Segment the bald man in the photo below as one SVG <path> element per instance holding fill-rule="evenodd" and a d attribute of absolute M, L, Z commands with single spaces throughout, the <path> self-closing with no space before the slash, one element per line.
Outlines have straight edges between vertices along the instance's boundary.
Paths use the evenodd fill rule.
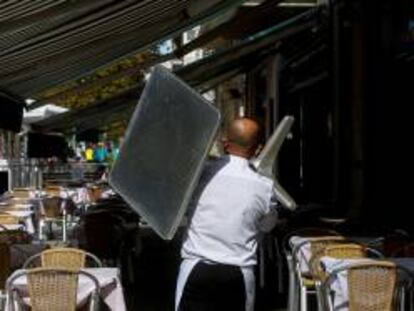
<path fill-rule="evenodd" d="M 227 137 L 222 141 L 226 155 L 206 165 L 191 204 L 192 212 L 181 251 L 182 261 L 176 289 L 176 310 L 183 311 L 195 310 L 200 311 L 252 311 L 254 306 L 255 287 L 254 266 L 258 263 L 256 254 L 259 234 L 263 231 L 270 231 L 276 221 L 277 214 L 273 191 L 273 181 L 258 174 L 249 166 L 249 161 L 257 152 L 260 128 L 254 120 L 247 118 L 233 120 L 227 130 Z"/>

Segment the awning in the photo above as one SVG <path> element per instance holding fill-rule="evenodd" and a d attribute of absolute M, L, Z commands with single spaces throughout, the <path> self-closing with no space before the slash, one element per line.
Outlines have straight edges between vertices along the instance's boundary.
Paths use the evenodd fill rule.
<path fill-rule="evenodd" d="M 257 33 L 231 48 L 225 50 L 180 69 L 177 74 L 188 82 L 192 87 L 199 87 L 205 84 L 223 74 L 225 74 L 238 68 L 245 69 L 249 67 L 252 62 L 256 62 L 267 54 L 275 53 L 279 46 L 279 42 L 285 39 L 296 35 L 316 25 L 316 10 L 310 10 Z"/>
<path fill-rule="evenodd" d="M 22 96 L 27 97 L 40 91 L 67 81 L 78 78 L 116 60 L 140 51 L 152 45 L 216 16 L 242 2 L 242 0 L 142 0 L 84 0 L 80 1 L 47 0 L 43 1 L 9 1 L 0 4 L 0 86 Z"/>
<path fill-rule="evenodd" d="M 231 40 L 241 40 L 257 32 L 268 28 L 301 13 L 304 10 L 300 8 L 283 8 L 278 6 L 281 0 L 268 0 L 259 6 L 253 7 L 246 7 L 242 6 L 238 7 L 233 17 L 224 22 L 218 23 L 213 27 L 199 37 L 180 47 L 171 53 L 152 58 L 144 63 L 134 67 L 126 69 L 102 79 L 90 81 L 81 85 L 77 85 L 72 88 L 66 89 L 49 97 L 45 98 L 37 102 L 29 108 L 38 107 L 47 102 L 54 102 L 60 99 L 65 98 L 68 94 L 81 92 L 90 88 L 104 86 L 110 82 L 123 77 L 133 76 L 143 70 L 147 69 L 156 64 L 165 62 L 182 56 L 196 49 L 206 45 L 218 38 L 223 38 Z"/>
<path fill-rule="evenodd" d="M 174 54 L 178 57 L 180 57 L 193 50 L 209 43 L 218 38 L 222 38 L 230 40 L 241 40 L 259 31 L 266 29 L 295 16 L 305 11 L 303 8 L 287 8 L 279 7 L 281 0 L 267 0 L 261 5 L 253 7 L 239 7 L 234 17 L 230 20 L 212 29 L 206 33 L 190 42 L 190 43 L 177 50 Z"/>
<path fill-rule="evenodd" d="M 255 62 L 270 54 L 274 54 L 279 47 L 276 43 L 284 39 L 298 34 L 311 28 L 316 24 L 315 15 L 315 11 L 312 10 L 304 13 L 259 33 L 251 37 L 239 44 L 233 47 L 189 65 L 174 72 L 193 87 L 200 89 L 204 91 L 211 87 L 244 71 Z M 76 131 L 81 131 L 102 126 L 127 115 L 131 112 L 137 103 L 143 85 L 139 85 L 115 98 L 83 108 L 75 109 L 66 113 L 48 119 L 42 122 L 35 123 L 40 130 L 51 131 L 49 130 L 66 131 L 71 130 L 76 128 Z"/>

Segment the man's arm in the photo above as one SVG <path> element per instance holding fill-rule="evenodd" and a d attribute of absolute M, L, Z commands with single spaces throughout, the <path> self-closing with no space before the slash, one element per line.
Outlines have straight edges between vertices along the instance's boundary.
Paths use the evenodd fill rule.
<path fill-rule="evenodd" d="M 261 220 L 259 222 L 259 227 L 260 231 L 265 232 L 269 232 L 275 227 L 278 222 L 279 218 L 279 209 L 281 208 L 281 204 L 279 203 L 277 199 L 274 190 L 270 201 L 269 212 L 263 216 Z"/>

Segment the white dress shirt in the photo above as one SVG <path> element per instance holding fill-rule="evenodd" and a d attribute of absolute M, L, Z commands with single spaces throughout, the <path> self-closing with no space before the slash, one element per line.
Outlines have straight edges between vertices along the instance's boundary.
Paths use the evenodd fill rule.
<path fill-rule="evenodd" d="M 273 182 L 269 179 L 258 174 L 250 167 L 247 159 L 231 155 L 223 157 L 208 164 L 204 171 L 194 195 L 193 203 L 195 207 L 183 245 L 181 253 L 183 259 L 200 259 L 207 262 L 227 264 L 243 267 L 254 266 L 257 262 L 256 254 L 258 234 L 262 231 L 269 231 L 275 223 L 277 214 L 273 197 Z"/>
<path fill-rule="evenodd" d="M 254 266 L 257 262 L 256 253 L 259 233 L 271 230 L 277 221 L 276 201 L 273 192 L 273 182 L 269 179 L 258 174 L 249 166 L 249 162 L 244 158 L 233 156 L 225 156 L 208 164 L 204 170 L 190 206 L 193 210 L 190 216 L 190 222 L 181 252 L 183 260 L 181 264 L 176 290 L 175 311 L 179 305 L 186 281 L 195 265 L 199 262 L 227 264 L 239 266 L 244 278 L 246 294 L 246 311 L 254 310 L 255 285 Z"/>

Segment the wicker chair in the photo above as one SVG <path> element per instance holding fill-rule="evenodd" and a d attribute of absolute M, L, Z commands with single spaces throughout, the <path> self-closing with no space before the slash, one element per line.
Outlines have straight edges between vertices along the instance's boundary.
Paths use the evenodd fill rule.
<path fill-rule="evenodd" d="M 307 263 L 309 267 L 309 273 L 303 273 L 300 268 L 299 255 L 300 250 L 305 244 L 310 243 L 311 254 L 315 254 L 319 253 L 322 249 L 329 245 L 337 243 L 344 243 L 346 238 L 339 236 L 324 236 L 320 237 L 310 238 L 308 240 L 300 244 L 295 247 L 292 253 L 293 264 L 295 268 L 296 272 L 296 279 L 298 283 L 299 291 L 299 295 L 300 311 L 307 311 L 308 301 L 308 294 L 317 295 L 316 281 L 310 272 L 310 261 Z"/>
<path fill-rule="evenodd" d="M 92 275 L 84 271 L 67 269 L 51 268 L 38 268 L 22 271 L 12 275 L 7 281 L 6 289 L 9 296 L 9 310 L 14 311 L 14 307 L 15 303 L 20 301 L 17 291 L 14 286 L 14 281 L 22 276 L 27 275 L 28 285 L 28 290 L 30 301 L 31 311 L 75 311 L 77 302 L 78 276 L 84 276 L 91 280 L 94 287 L 90 307 L 91 311 L 95 309 L 98 295 L 100 290 L 98 280 Z"/>
<path fill-rule="evenodd" d="M 48 197 L 43 199 L 42 201 L 42 205 L 43 213 L 46 218 L 58 218 L 62 216 L 62 204 L 63 200 L 59 197 L 56 196 L 52 197 Z"/>
<path fill-rule="evenodd" d="M 9 224 L 19 224 L 20 218 L 16 216 L 7 214 L 0 214 L 0 224 L 6 225 Z"/>
<path fill-rule="evenodd" d="M 50 268 L 55 267 L 71 269 L 80 269 L 86 266 L 87 262 L 93 264 L 88 264 L 88 266 L 101 267 L 103 266 L 100 260 L 94 255 L 88 252 L 79 249 L 71 248 L 51 248 L 53 249 L 46 250 L 27 259 L 22 268 L 31 268 L 38 265 L 39 259 L 41 266 L 45 268 L 48 267 Z"/>
<path fill-rule="evenodd" d="M 41 203 L 42 212 L 42 216 L 41 224 L 39 228 L 39 239 L 43 239 L 43 229 L 48 222 L 49 226 L 50 235 L 53 233 L 52 226 L 53 223 L 62 223 L 62 240 L 66 242 L 66 217 L 63 206 L 63 201 L 60 197 L 54 196 L 56 197 L 48 197 L 43 199 Z"/>
<path fill-rule="evenodd" d="M 52 185 L 48 185 L 47 187 L 46 185 L 45 192 L 46 192 L 48 196 L 55 197 L 59 197 L 61 194 L 62 188 L 60 186 Z"/>
<path fill-rule="evenodd" d="M 326 247 L 321 248 L 319 252 L 313 254 L 309 264 L 311 273 L 314 280 L 315 280 L 315 284 L 319 309 L 322 309 L 323 299 L 323 294 L 321 291 L 321 284 L 325 281 L 328 276 L 321 266 L 321 258 L 325 256 L 340 259 L 352 259 L 369 257 L 383 258 L 382 254 L 373 249 L 358 244 L 352 243 L 335 243 L 335 244 L 324 246 Z"/>
<path fill-rule="evenodd" d="M 347 267 L 343 267 L 331 272 L 321 288 L 324 294 L 324 310 L 332 310 L 334 305 L 332 293 L 332 286 L 334 281 L 337 280 L 340 274 L 347 273 L 348 301 L 348 309 L 351 311 L 388 311 L 399 310 L 403 301 L 400 295 L 403 291 L 400 289 L 412 285 L 413 275 L 406 270 L 397 267 L 394 263 L 383 261 L 374 261 L 357 264 L 353 264 Z"/>
<path fill-rule="evenodd" d="M 298 297 L 297 299 L 298 286 L 297 273 L 294 261 L 292 257 L 292 253 L 293 251 L 290 244 L 290 240 L 292 236 L 308 237 L 331 236 L 340 236 L 337 232 L 329 229 L 308 227 L 292 231 L 285 235 L 282 240 L 282 245 L 285 256 L 286 261 L 289 274 L 288 304 L 288 311 L 297 310 L 298 306 L 297 305 Z"/>

